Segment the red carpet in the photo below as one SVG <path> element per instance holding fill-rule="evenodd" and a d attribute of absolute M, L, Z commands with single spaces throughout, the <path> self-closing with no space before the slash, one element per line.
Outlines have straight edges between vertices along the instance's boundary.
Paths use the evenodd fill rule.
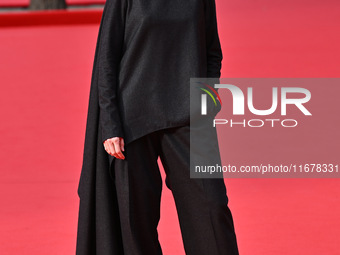
<path fill-rule="evenodd" d="M 0 14 L 1 93 L 0 98 L 0 114 L 1 118 L 0 133 L 2 138 L 0 160 L 0 199 L 2 206 L 0 213 L 0 239 L 1 255 L 13 254 L 55 255 L 74 254 L 77 228 L 78 204 L 77 188 L 82 158 L 88 98 L 94 50 L 99 25 L 86 20 L 85 14 L 78 23 L 56 22 L 55 26 L 46 26 L 36 23 L 28 26 L 4 24 L 4 20 L 10 20 Z M 339 77 L 340 41 L 338 32 L 340 23 L 338 16 L 339 8 L 337 1 L 268 1 L 229 1 L 217 0 L 219 26 L 224 55 L 222 77 Z M 321 255 L 338 255 L 340 250 L 339 238 L 340 234 L 340 179 L 225 179 L 239 244 L 240 254 L 249 255 Z M 164 185 L 159 233 L 165 255 L 184 255 L 172 194 Z M 250 148 L 239 148 L 237 140 L 229 140 L 230 148 L 236 147 L 234 154 L 228 157 L 240 159 L 260 155 Z M 317 148 L 320 155 L 331 153 L 327 147 Z M 338 137 L 338 131 L 334 136 L 335 141 Z"/>
<path fill-rule="evenodd" d="M 29 6 L 29 4 L 30 0 L 0 0 L 0 7 L 25 7 Z"/>
<path fill-rule="evenodd" d="M 105 0 L 66 0 L 67 5 L 84 5 L 101 4 L 105 4 Z"/>
<path fill-rule="evenodd" d="M 30 0 L 0 0 L 0 7 L 28 7 L 30 3 Z M 89 5 L 100 4 L 104 4 L 105 2 L 105 0 L 66 0 L 66 4 L 69 5 Z"/>

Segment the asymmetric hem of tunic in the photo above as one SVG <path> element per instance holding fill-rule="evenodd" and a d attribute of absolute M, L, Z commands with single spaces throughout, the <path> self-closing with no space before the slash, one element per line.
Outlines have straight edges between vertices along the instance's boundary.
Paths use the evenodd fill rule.
<path fill-rule="evenodd" d="M 77 192 L 80 197 L 76 255 L 95 254 L 106 255 L 124 255 L 115 187 L 115 181 L 110 174 L 114 157 L 106 153 L 103 143 L 106 139 L 114 137 L 124 137 L 125 145 L 142 136 L 161 129 L 190 124 L 190 78 L 198 77 L 219 78 L 221 69 L 222 53 L 217 29 L 215 0 L 161 0 L 157 1 L 147 0 L 107 0 L 104 7 L 99 29 L 93 65 L 81 172 Z"/>

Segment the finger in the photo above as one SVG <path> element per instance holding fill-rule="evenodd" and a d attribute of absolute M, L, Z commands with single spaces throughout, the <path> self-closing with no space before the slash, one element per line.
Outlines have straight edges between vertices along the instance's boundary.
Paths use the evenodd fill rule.
<path fill-rule="evenodd" d="M 120 159 L 124 159 L 125 157 L 122 152 L 121 147 L 121 142 L 119 138 L 118 140 L 115 144 L 115 148 L 117 155 Z"/>
<path fill-rule="evenodd" d="M 120 142 L 119 140 L 121 139 L 116 139 L 114 142 L 114 146 L 116 154 L 116 157 L 122 159 L 123 159 L 126 157 L 122 154 L 120 146 Z"/>
<path fill-rule="evenodd" d="M 124 140 L 125 139 L 121 138 L 121 147 L 122 151 L 125 151 L 124 147 L 125 145 Z"/>
<path fill-rule="evenodd" d="M 111 140 L 108 144 L 108 152 L 111 156 L 115 156 L 115 149 L 112 141 Z"/>
<path fill-rule="evenodd" d="M 106 140 L 103 144 L 104 147 L 106 152 L 109 153 L 108 148 Z"/>

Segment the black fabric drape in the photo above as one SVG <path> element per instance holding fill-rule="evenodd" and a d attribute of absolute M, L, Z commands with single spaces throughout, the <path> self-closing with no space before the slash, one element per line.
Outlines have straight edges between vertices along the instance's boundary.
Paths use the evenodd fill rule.
<path fill-rule="evenodd" d="M 101 127 L 99 124 L 100 114 L 100 110 L 98 98 L 98 53 L 102 29 L 102 22 L 99 27 L 98 39 L 95 52 L 90 91 L 83 156 L 83 162 L 77 191 L 80 199 L 76 247 L 76 255 L 95 255 L 93 254 L 107 255 L 124 254 L 121 239 L 121 234 L 117 200 L 114 182 L 110 175 L 110 165 L 112 161 L 108 161 L 108 155 L 104 148 L 101 139 Z"/>

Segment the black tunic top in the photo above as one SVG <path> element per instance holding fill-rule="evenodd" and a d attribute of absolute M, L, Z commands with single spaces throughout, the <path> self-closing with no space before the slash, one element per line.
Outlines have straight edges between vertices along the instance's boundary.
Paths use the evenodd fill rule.
<path fill-rule="evenodd" d="M 190 77 L 199 77 L 220 78 L 222 54 L 218 33 L 216 18 L 215 0 L 107 0 L 104 9 L 101 22 L 103 32 L 98 35 L 98 87 L 100 111 L 100 123 L 102 130 L 101 142 L 113 137 L 123 137 L 126 144 L 144 135 L 159 129 L 189 124 L 190 120 L 190 86 Z"/>

